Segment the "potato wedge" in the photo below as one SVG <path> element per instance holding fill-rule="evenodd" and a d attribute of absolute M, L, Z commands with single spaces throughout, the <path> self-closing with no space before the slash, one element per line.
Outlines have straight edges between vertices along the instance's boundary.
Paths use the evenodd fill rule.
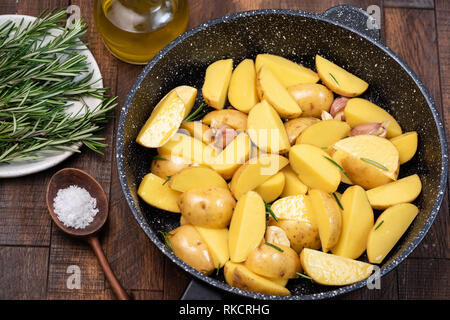
<path fill-rule="evenodd" d="M 255 191 L 261 196 L 266 203 L 270 203 L 279 197 L 282 192 L 284 188 L 285 182 L 285 177 L 282 172 L 278 172 L 278 173 L 274 175 L 257 187 L 256 187 Z"/>
<path fill-rule="evenodd" d="M 226 180 L 231 179 L 236 170 L 248 160 L 250 155 L 251 141 L 247 134 L 242 131 L 231 143 L 227 145 L 225 149 L 220 152 L 213 160 L 210 166 Z"/>
<path fill-rule="evenodd" d="M 315 84 L 300 84 L 288 87 L 287 89 L 288 91 L 303 111 L 301 116 L 320 118 L 322 111 L 328 112 L 330 109 L 334 99 L 333 93 L 329 89 L 323 85 L 314 83 Z"/>
<path fill-rule="evenodd" d="M 229 249 L 231 262 L 241 262 L 245 261 L 252 250 L 256 248 L 260 243 L 264 236 L 266 225 L 266 214 L 265 205 L 261 197 L 255 191 L 249 191 L 240 198 L 237 203 L 232 217 L 229 229 Z"/>
<path fill-rule="evenodd" d="M 380 123 L 384 121 L 389 121 L 387 128 L 387 133 L 386 138 L 392 138 L 398 136 L 402 134 L 402 130 L 400 126 L 396 120 L 386 111 L 380 107 L 373 103 L 367 100 L 360 98 L 353 98 L 348 101 L 344 110 L 345 117 L 346 121 L 352 128 L 359 124 L 365 123 L 376 122 Z"/>
<path fill-rule="evenodd" d="M 213 136 L 213 132 L 210 127 L 204 124 L 200 121 L 190 121 L 186 122 L 181 122 L 180 128 L 185 130 L 192 136 L 206 144 L 210 144 L 213 140 L 214 134 Z"/>
<path fill-rule="evenodd" d="M 231 286 L 241 289 L 264 294 L 273 295 L 283 295 L 285 296 L 290 295 L 290 291 L 283 286 L 270 279 L 265 278 L 256 274 L 252 272 L 246 267 L 242 264 L 236 263 L 229 261 L 225 264 L 224 271 L 225 281 Z"/>
<path fill-rule="evenodd" d="M 415 206 L 409 203 L 402 203 L 393 206 L 385 210 L 378 218 L 374 226 L 372 227 L 367 240 L 367 254 L 368 258 L 371 263 L 381 263 L 408 228 L 419 212 L 419 209 Z"/>
<path fill-rule="evenodd" d="M 186 86 L 182 86 L 172 90 L 162 98 L 153 110 L 150 116 L 140 131 L 136 139 L 136 142 L 145 147 L 152 148 L 156 148 L 161 146 L 169 140 L 180 126 L 181 123 L 187 114 L 189 113 L 193 106 L 197 92 L 195 88 Z"/>
<path fill-rule="evenodd" d="M 270 70 L 270 69 L 263 65 L 260 69 L 257 75 L 257 87 L 258 93 L 260 100 L 266 100 L 273 106 L 280 116 L 280 117 L 290 119 L 298 117 L 303 112 L 299 106 L 283 85 L 274 75 Z"/>
<path fill-rule="evenodd" d="M 317 54 L 315 58 L 316 68 L 319 76 L 321 80 L 329 89 L 338 94 L 347 97 L 354 97 L 359 95 L 366 91 L 368 87 L 368 83 L 342 68 L 328 60 L 324 58 Z"/>
<path fill-rule="evenodd" d="M 307 128 L 313 124 L 314 124 L 320 121 L 319 119 L 311 117 L 302 117 L 298 118 L 292 119 L 284 123 L 285 129 L 287 133 L 289 141 L 291 145 L 294 144 L 299 135 Z"/>
<path fill-rule="evenodd" d="M 181 194 L 180 192 L 173 190 L 167 185 L 167 179 L 163 179 L 152 173 L 148 173 L 150 174 L 145 175 L 139 186 L 137 194 L 148 204 L 160 209 L 172 212 L 179 213 L 180 209 L 177 204 Z"/>
<path fill-rule="evenodd" d="M 253 60 L 249 59 L 245 59 L 240 63 L 239 63 L 232 73 L 228 93 L 228 99 L 231 105 L 238 110 L 247 113 L 256 105 L 259 101 L 256 89 L 256 73 L 255 66 Z"/>
<path fill-rule="evenodd" d="M 342 231 L 338 242 L 332 249 L 332 253 L 336 255 L 346 257 L 352 259 L 356 259 L 360 257 L 366 249 L 367 239 L 368 235 L 374 224 L 374 216 L 373 211 L 367 198 L 366 192 L 359 186 L 352 186 L 347 188 L 340 200 L 343 207 L 342 216 Z"/>
<path fill-rule="evenodd" d="M 281 194 L 281 197 L 286 197 L 296 195 L 303 195 L 307 193 L 308 189 L 308 187 L 299 179 L 297 174 L 293 171 L 289 164 L 281 170 L 285 177 L 285 182 L 283 190 Z"/>
<path fill-rule="evenodd" d="M 272 244 L 265 242 L 251 252 L 244 264 L 248 269 L 257 274 L 269 278 L 277 278 L 286 279 L 297 278 L 297 272 L 300 272 L 301 266 L 298 254 L 294 250 L 289 247 L 281 245 L 272 246 Z"/>
<path fill-rule="evenodd" d="M 199 140 L 193 137 L 180 133 L 175 133 L 165 144 L 158 148 L 158 154 L 170 154 L 175 156 L 179 156 L 183 158 L 188 159 L 200 165 L 209 166 L 212 162 L 215 155 L 215 149 L 203 143 Z"/>
<path fill-rule="evenodd" d="M 224 108 L 227 97 L 228 89 L 231 76 L 233 68 L 233 59 L 225 59 L 216 61 L 209 65 L 206 70 L 204 83 L 202 89 L 202 94 L 204 99 L 207 104 L 214 108 L 219 110 Z"/>
<path fill-rule="evenodd" d="M 154 157 L 152 161 L 151 168 L 151 173 L 156 175 L 165 180 L 170 176 L 174 175 L 183 169 L 195 164 L 191 160 L 183 158 L 178 156 L 167 154 L 162 154 Z"/>
<path fill-rule="evenodd" d="M 289 161 L 284 157 L 273 154 L 268 154 L 259 157 L 251 159 L 237 170 L 233 176 L 229 186 L 235 198 L 239 200 L 241 196 L 249 191 L 254 189 L 263 183 L 287 165 Z"/>
<path fill-rule="evenodd" d="M 321 243 L 320 242 L 318 227 L 314 214 L 310 198 L 309 196 L 301 195 L 294 196 L 289 196 L 277 200 L 272 204 L 271 208 L 278 221 L 270 217 L 269 226 L 276 226 L 284 230 L 290 242 L 291 247 L 298 253 L 300 253 L 304 247 L 316 249 L 320 248 Z"/>
<path fill-rule="evenodd" d="M 329 193 L 336 191 L 341 179 L 340 169 L 337 167 L 328 160 L 329 155 L 318 147 L 305 144 L 297 144 L 290 148 L 289 159 L 291 167 L 298 175 L 301 181 L 309 187 L 323 190 Z"/>
<path fill-rule="evenodd" d="M 247 132 L 254 144 L 261 150 L 268 153 L 284 153 L 290 150 L 290 143 L 283 123 L 275 109 L 265 100 L 263 100 L 252 108 L 248 115 Z"/>
<path fill-rule="evenodd" d="M 299 84 L 315 83 L 319 81 L 319 77 L 313 70 L 309 69 L 283 57 L 275 55 L 269 54 L 258 54 L 256 58 L 255 64 L 257 72 L 261 69 L 263 65 L 269 68 L 271 71 L 283 85 L 283 86 L 287 87 Z"/>
<path fill-rule="evenodd" d="M 367 195 L 370 203 L 373 208 L 382 210 L 397 204 L 411 202 L 415 200 L 419 195 L 422 189 L 422 184 L 419 175 L 415 174 L 410 176 L 403 178 L 385 185 L 374 188 L 367 191 Z"/>
<path fill-rule="evenodd" d="M 311 201 L 315 217 L 318 226 L 322 249 L 323 252 L 329 252 L 339 241 L 342 229 L 342 213 L 337 202 L 327 193 L 321 190 L 313 189 L 308 192 Z"/>
<path fill-rule="evenodd" d="M 305 273 L 314 281 L 320 284 L 325 285 L 337 286 L 348 285 L 368 278 L 373 273 L 373 265 L 363 262 L 318 251 L 306 248 L 301 252 L 300 257 L 301 263 Z"/>
<path fill-rule="evenodd" d="M 196 228 L 188 224 L 179 227 L 167 233 L 166 236 L 172 248 L 175 255 L 183 261 L 195 269 L 207 275 L 211 274 L 216 267 L 207 246 L 196 229 Z"/>
<path fill-rule="evenodd" d="M 342 139 L 348 136 L 351 129 L 347 123 L 341 121 L 335 120 L 329 120 L 325 121 L 321 121 L 312 125 L 305 129 L 297 139 L 295 144 L 309 144 L 314 145 L 320 148 L 327 148 Z"/>
<path fill-rule="evenodd" d="M 414 132 L 408 132 L 398 136 L 391 139 L 390 140 L 395 146 L 399 152 L 399 159 L 401 165 L 407 162 L 412 159 L 415 154 L 417 150 L 418 142 L 418 137 L 417 132 L 413 131 Z"/>
<path fill-rule="evenodd" d="M 343 139 L 334 144 L 333 149 L 347 153 L 348 156 L 342 159 L 342 166 L 344 170 L 348 175 L 350 180 L 355 184 L 359 185 L 366 189 L 373 188 L 388 183 L 397 179 L 399 168 L 399 154 L 397 149 L 389 140 L 373 135 L 359 135 Z"/>
<path fill-rule="evenodd" d="M 196 230 L 200 235 L 202 239 L 207 246 L 213 260 L 215 268 L 222 268 L 229 259 L 228 240 L 228 228 L 220 228 L 222 229 L 199 227 L 201 226 L 195 226 Z"/>
<path fill-rule="evenodd" d="M 241 130 L 245 131 L 247 128 L 247 114 L 237 110 L 229 109 L 225 109 L 223 110 L 218 110 L 210 112 L 202 119 L 203 123 L 208 125 L 212 128 L 218 129 L 224 125 L 226 125 L 236 130 Z"/>
<path fill-rule="evenodd" d="M 190 224 L 210 228 L 225 228 L 229 225 L 236 203 L 229 190 L 221 187 L 202 187 L 198 188 L 192 189 L 181 194 L 178 200 L 178 206 L 182 214 Z"/>
<path fill-rule="evenodd" d="M 169 187 L 174 190 L 181 192 L 185 192 L 195 188 L 210 187 L 219 187 L 223 188 L 228 189 L 228 186 L 225 180 L 215 171 L 209 168 L 205 167 L 198 166 L 196 167 L 189 167 L 185 168 L 176 174 L 172 176 L 169 181 Z"/>

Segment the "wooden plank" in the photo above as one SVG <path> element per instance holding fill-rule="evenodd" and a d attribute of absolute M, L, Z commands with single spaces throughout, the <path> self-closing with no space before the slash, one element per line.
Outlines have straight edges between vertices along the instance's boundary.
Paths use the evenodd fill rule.
<path fill-rule="evenodd" d="M 130 290 L 129 293 L 132 299 L 135 300 L 162 300 L 163 296 L 163 292 L 162 291 L 142 290 Z M 111 289 L 106 289 L 105 294 L 105 299 L 115 299 L 115 297 Z"/>
<path fill-rule="evenodd" d="M 48 248 L 26 247 L 0 247 L 0 300 L 31 299 L 45 299 L 47 271 L 49 250 Z"/>
<path fill-rule="evenodd" d="M 440 87 L 438 55 L 434 12 L 429 10 L 386 8 L 385 11 L 386 33 L 386 43 L 396 53 L 411 67 L 426 86 L 435 102 L 438 109 L 442 112 L 442 106 L 440 94 Z M 445 199 L 440 212 L 432 227 L 422 242 L 412 255 L 414 257 L 425 257 L 430 258 L 449 257 L 448 242 L 448 199 Z"/>
<path fill-rule="evenodd" d="M 413 300 L 422 299 L 449 299 L 450 295 L 450 260 L 446 259 L 410 259 L 405 260 L 398 268 L 399 280 L 399 299 Z"/>
<path fill-rule="evenodd" d="M 434 1 L 432 0 L 384 0 L 384 7 L 408 8 L 429 9 L 435 8 L 434 7 Z"/>
<path fill-rule="evenodd" d="M 15 14 L 17 10 L 17 1 L 15 0 L 4 0 L 0 2 L 0 14 Z"/>
<path fill-rule="evenodd" d="M 189 275 L 183 270 L 177 266 L 170 260 L 167 258 L 165 258 L 164 279 L 164 283 L 163 298 L 166 300 L 176 300 L 180 298 L 186 288 L 186 287 L 191 279 Z"/>
<path fill-rule="evenodd" d="M 389 273 L 380 279 L 379 288 L 374 287 L 370 290 L 367 286 L 338 298 L 340 300 L 398 300 L 398 288 L 397 284 L 398 274 L 396 270 L 394 270 Z"/>

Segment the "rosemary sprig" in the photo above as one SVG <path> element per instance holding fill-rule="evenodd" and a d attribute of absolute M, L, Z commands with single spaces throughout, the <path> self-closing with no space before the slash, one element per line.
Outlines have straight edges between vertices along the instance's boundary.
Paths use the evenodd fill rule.
<path fill-rule="evenodd" d="M 153 160 L 160 160 L 167 161 L 169 160 L 165 158 L 160 156 L 155 156 L 154 155 Z"/>
<path fill-rule="evenodd" d="M 359 158 L 363 161 L 373 165 L 385 171 L 386 171 L 390 170 L 381 164 L 377 162 L 370 159 L 364 158 Z"/>
<path fill-rule="evenodd" d="M 376 230 L 384 223 L 384 220 L 383 220 L 373 229 Z"/>
<path fill-rule="evenodd" d="M 335 200 L 341 209 L 341 210 L 345 210 L 344 209 L 340 201 L 335 192 L 332 193 L 332 194 Z"/>
<path fill-rule="evenodd" d="M 203 110 L 207 105 L 206 103 L 202 103 L 202 104 L 187 116 L 183 121 L 186 122 L 195 121 L 201 119 L 203 116 Z"/>
<path fill-rule="evenodd" d="M 168 232 L 159 231 L 162 235 L 164 239 L 165 243 L 170 251 L 173 252 L 173 248 L 169 239 L 167 236 L 168 235 L 172 236 L 174 234 L 171 234 Z"/>
<path fill-rule="evenodd" d="M 284 252 L 284 250 L 277 246 L 273 244 L 268 242 L 264 242 L 264 244 L 272 247 L 281 252 Z"/>
<path fill-rule="evenodd" d="M 348 174 L 345 171 L 339 164 L 330 158 L 326 156 L 324 156 L 324 158 L 331 162 L 333 164 L 340 169 L 340 170 L 343 174 L 349 178 Z"/>
<path fill-rule="evenodd" d="M 116 106 L 115 99 L 103 96 L 107 88 L 96 88 L 92 73 L 88 73 L 89 67 L 86 56 L 80 53 L 80 47 L 84 44 L 78 39 L 85 34 L 87 27 L 81 19 L 76 21 L 72 28 L 64 27 L 66 12 L 62 10 L 57 12 L 44 11 L 37 19 L 30 23 L 26 23 L 22 20 L 16 24 L 9 20 L 0 26 L 0 163 L 7 163 L 20 160 L 36 160 L 48 154 L 67 150 L 79 152 L 76 147 L 82 144 L 99 153 L 106 145 L 101 142 L 103 138 L 94 134 L 103 128 L 101 124 L 106 123 L 109 112 Z M 101 103 L 93 109 L 88 108 L 83 98 L 88 96 L 100 99 Z M 78 100 L 83 106 L 76 114 L 68 114 L 67 108 Z M 52 35 L 49 30 L 57 30 L 58 34 Z"/>
<path fill-rule="evenodd" d="M 165 176 L 168 178 L 161 184 L 164 185 L 168 182 L 169 182 L 172 176 Z"/>
<path fill-rule="evenodd" d="M 335 77 L 334 77 L 332 73 L 329 73 L 329 74 L 336 83 L 339 87 L 339 83 Z"/>
<path fill-rule="evenodd" d="M 268 212 L 277 223 L 278 221 L 278 219 L 274 213 L 271 208 L 271 204 L 269 204 L 264 201 L 266 212 Z"/>

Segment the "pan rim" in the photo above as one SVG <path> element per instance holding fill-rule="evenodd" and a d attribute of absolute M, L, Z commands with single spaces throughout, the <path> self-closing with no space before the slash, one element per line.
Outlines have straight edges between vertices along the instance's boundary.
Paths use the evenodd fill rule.
<path fill-rule="evenodd" d="M 419 89 L 432 113 L 438 132 L 441 150 L 441 176 L 437 196 L 429 215 L 418 234 L 397 258 L 380 270 L 380 279 L 404 261 L 423 239 L 428 232 L 440 209 L 444 196 L 447 183 L 448 167 L 448 155 L 446 137 L 442 122 L 433 100 L 425 87 L 414 72 L 390 49 L 382 43 L 373 39 L 362 33 L 341 23 L 328 18 L 324 15 L 297 10 L 283 9 L 261 9 L 234 13 L 208 21 L 184 33 L 170 43 L 164 48 L 146 65 L 133 84 L 126 98 L 121 111 L 116 140 L 116 157 L 119 180 L 128 205 L 139 225 L 150 239 L 169 259 L 191 275 L 203 282 L 227 292 L 250 298 L 265 300 L 315 300 L 335 297 L 358 289 L 366 285 L 366 279 L 350 285 L 338 287 L 336 289 L 320 293 L 301 295 L 282 296 L 262 294 L 239 289 L 231 286 L 217 279 L 206 276 L 185 263 L 168 250 L 148 224 L 145 218 L 140 214 L 131 194 L 124 172 L 123 153 L 123 137 L 125 121 L 132 101 L 137 90 L 148 73 L 171 49 L 202 30 L 223 22 L 259 15 L 285 15 L 310 18 L 333 24 L 335 26 L 343 28 L 369 41 L 398 63 L 408 74 Z M 363 10 L 349 4 L 337 7 L 351 7 L 359 10 Z"/>

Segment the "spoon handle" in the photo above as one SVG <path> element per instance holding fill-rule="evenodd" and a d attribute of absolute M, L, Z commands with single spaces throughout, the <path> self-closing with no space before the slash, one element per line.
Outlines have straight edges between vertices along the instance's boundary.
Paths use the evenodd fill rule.
<path fill-rule="evenodd" d="M 109 264 L 103 251 L 100 244 L 98 237 L 94 236 L 95 237 L 89 237 L 87 240 L 96 255 L 101 266 L 107 279 L 110 284 L 111 288 L 116 296 L 120 300 L 130 300 L 129 296 L 119 282 Z"/>

